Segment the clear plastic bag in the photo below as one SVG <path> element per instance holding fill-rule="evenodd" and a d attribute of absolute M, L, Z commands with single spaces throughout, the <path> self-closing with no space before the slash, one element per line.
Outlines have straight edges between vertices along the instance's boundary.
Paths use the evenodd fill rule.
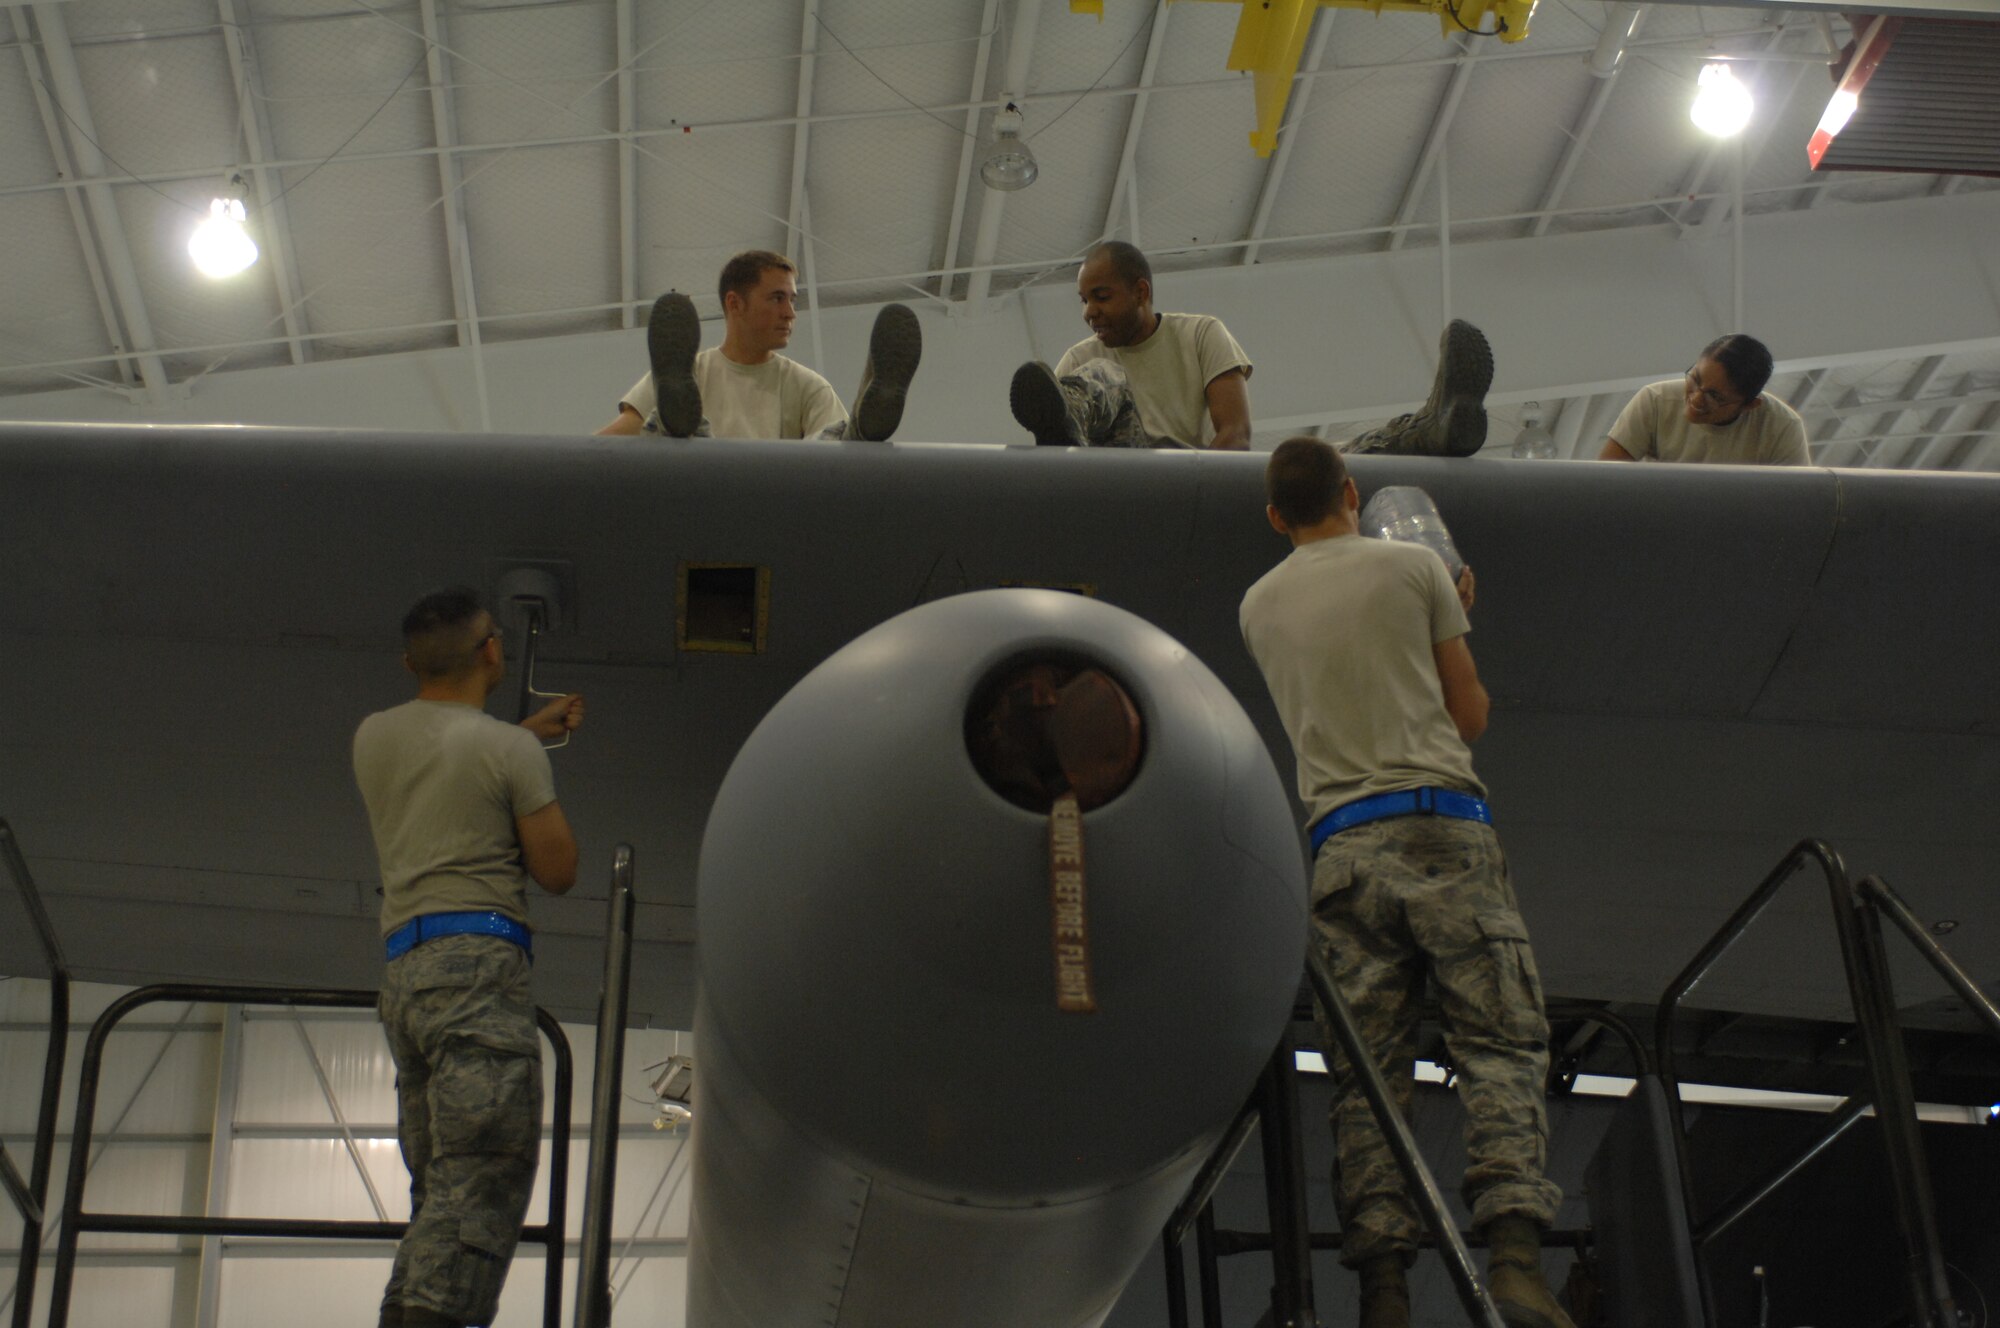
<path fill-rule="evenodd" d="M 1426 492 L 1415 486 L 1391 486 L 1378 490 L 1364 506 L 1359 517 L 1360 532 L 1365 536 L 1422 544 L 1436 552 L 1445 563 L 1450 576 L 1455 583 L 1465 565 L 1435 504 Z"/>

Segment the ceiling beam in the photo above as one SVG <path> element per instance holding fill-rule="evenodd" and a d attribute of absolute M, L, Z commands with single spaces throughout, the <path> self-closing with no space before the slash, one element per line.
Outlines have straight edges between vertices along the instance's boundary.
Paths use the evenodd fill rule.
<path fill-rule="evenodd" d="M 990 267 L 998 247 L 1006 193 L 983 187 L 966 298 L 968 303 L 982 302 L 989 295 L 993 273 Z M 1041 7 L 1038 0 L 1014 0 L 1010 38 L 1005 67 L 1003 96 L 1014 97 L 1023 96 L 1034 49 L 1037 19 Z"/>
<path fill-rule="evenodd" d="M 1930 470 L 1930 466 L 1923 466 L 1922 459 L 1936 451 L 1942 442 L 1951 442 L 1948 433 L 1952 427 L 1952 416 L 1958 415 L 1958 407 L 1943 403 L 1957 396 L 1963 396 L 1978 378 L 1978 374 L 1961 374 L 1945 398 L 1933 398 L 1912 403 L 1912 410 L 1924 411 L 1924 422 L 1917 427 L 1924 429 L 1924 437 L 1910 442 L 1891 464 L 1898 470 Z"/>
<path fill-rule="evenodd" d="M 1594 402 L 1592 397 L 1568 398 L 1556 403 L 1552 432 L 1557 458 L 1572 458 L 1577 457 L 1583 444 L 1585 418 Z"/>
<path fill-rule="evenodd" d="M 1758 115 L 1758 125 L 1753 135 L 1743 141 L 1745 175 L 1755 169 L 1774 141 L 1776 130 L 1788 111 L 1790 103 L 1807 75 L 1814 72 L 1815 66 L 1802 65 L 1795 68 L 1791 79 L 1775 106 Z M 1695 224 L 1713 230 L 1718 228 L 1733 214 L 1735 199 L 1732 177 L 1732 189 L 1726 193 L 1718 193 L 1701 202 L 1688 204 L 1696 219 Z M 1768 71 L 1760 83 L 1768 85 L 1780 76 Z"/>
<path fill-rule="evenodd" d="M 1846 445 L 1859 447 L 1858 441 L 1833 437 L 1813 438 L 1814 431 L 1808 429 L 1808 448 L 1816 465 L 1837 465 L 1833 455 L 1836 448 Z M 1858 389 L 1849 388 L 1842 396 L 1833 412 L 1835 418 L 1830 430 L 1824 431 L 1836 434 L 1847 426 L 1845 416 L 1849 409 L 1860 404 L 1861 398 Z"/>
<path fill-rule="evenodd" d="M 1908 403 L 1912 409 L 1926 409 L 1984 404 L 2000 401 L 2000 389 L 1990 390 L 1978 390 L 1926 398 Z M 1835 418 L 1860 416 L 1880 411 L 1885 404 L 1878 401 L 1856 407 L 1836 406 L 1806 408 L 1793 401 L 1794 408 L 1809 417 L 1818 418 L 1830 417 Z"/>
<path fill-rule="evenodd" d="M 1972 470 L 1979 451 L 2000 442 L 2000 402 L 1993 402 L 1981 411 L 1969 430 L 1961 431 L 1954 437 L 1941 429 L 1916 464 L 1919 469 Z"/>
<path fill-rule="evenodd" d="M 436 0 L 420 0 L 427 69 L 441 192 L 441 208 L 452 283 L 454 310 L 460 345 L 471 349 L 482 431 L 492 431 L 473 273 L 460 195 L 460 174 L 455 152 L 457 141 L 454 104 L 451 97 L 446 36 Z"/>
<path fill-rule="evenodd" d="M 70 151 L 83 187 L 91 219 L 101 248 L 104 270 L 128 336 L 124 342 L 135 353 L 142 382 L 149 391 L 163 391 L 169 385 L 119 212 L 110 186 L 102 181 L 106 160 L 95 144 L 100 137 L 90 110 L 60 3 L 38 3 L 32 7 L 50 77 L 49 87 L 69 129 Z M 114 352 L 123 349 L 114 338 Z"/>
<path fill-rule="evenodd" d="M 1925 356 L 1894 400 L 1884 403 L 1863 402 L 1857 390 L 1851 390 L 1842 400 L 1842 414 L 1855 415 L 1854 407 L 1871 406 L 1885 407 L 1875 419 L 1873 427 L 1853 438 L 1838 438 L 1831 440 L 1823 456 L 1822 464 L 1851 464 L 1856 456 L 1862 466 L 1875 466 L 1882 448 L 1869 448 L 1866 444 L 1883 441 L 1883 436 L 1891 433 L 1896 422 L 1911 409 L 1940 369 L 1946 357 L 1940 353 Z"/>
<path fill-rule="evenodd" d="M 804 0 L 797 89 L 795 107 L 798 122 L 795 128 L 785 251 L 788 258 L 798 262 L 801 256 L 802 222 L 809 155 L 810 117 L 814 88 L 819 30 L 819 0 Z"/>
<path fill-rule="evenodd" d="M 618 136 L 617 151 L 619 196 L 620 324 L 627 329 L 637 326 L 640 296 L 638 286 L 638 218 L 636 194 L 637 150 L 633 135 L 636 126 L 635 105 L 635 80 L 636 40 L 633 0 L 615 0 L 616 107 Z"/>
<path fill-rule="evenodd" d="M 1845 207 L 1823 214 L 1780 213 L 1752 218 L 1762 277 L 1790 295 L 1766 308 L 1757 332 L 1785 356 L 1778 369 L 1788 383 L 1812 368 L 1831 366 L 1840 374 L 1935 354 L 1989 358 L 2000 354 L 1991 296 L 1962 274 L 2000 264 L 2000 193 L 1969 191 L 1951 200 L 1917 199 Z M 1555 401 L 1591 393 L 1622 393 L 1680 370 L 1693 347 L 1713 337 L 1712 255 L 1675 241 L 1670 228 L 1654 225 L 1534 239 L 1518 238 L 1456 246 L 1453 283 L 1466 308 L 1514 308 L 1526 320 L 1509 341 L 1494 399 Z M 1371 346 L 1402 346 L 1410 302 L 1427 294 L 1436 259 L 1423 253 L 1369 254 L 1236 267 L 1243 238 L 1232 234 L 1204 267 L 1175 276 L 1178 301 L 1247 325 L 1267 315 L 1281 329 L 1330 306 L 1385 332 Z M 1324 386 L 1313 379 L 1310 345 L 1281 337 L 1262 351 L 1260 410 L 1274 417 L 1297 413 L 1315 424 L 1343 405 L 1387 408 L 1355 418 L 1384 418 L 1423 398 L 1429 371 L 1410 369 L 1406 383 L 1396 366 L 1426 361 L 1431 343 L 1419 338 Z M 614 291 L 593 300 L 484 317 L 481 326 L 505 326 L 518 336 L 616 312 Z M 884 281 L 925 282 L 939 273 L 927 267 L 820 281 L 823 296 L 872 302 Z M 1615 339 L 1591 335 L 1588 307 L 1648 307 L 1650 317 Z M 1074 249 L 1049 246 L 995 263 L 994 270 L 1029 272 L 1074 267 Z M 1068 323 L 1070 294 L 1036 291 L 1036 321 Z M 1874 254 L 1864 285 L 1818 281 L 1814 274 L 1849 270 L 1855 253 Z M 451 325 L 448 304 L 432 319 L 369 331 L 418 333 L 426 342 Z M 1588 297 L 1574 290 L 1579 271 L 1593 275 Z M 1851 318 L 1858 289 L 1869 316 Z M 108 357 L 88 356 L 73 363 L 102 363 Z"/>
<path fill-rule="evenodd" d="M 1169 10 L 1165 0 L 1156 0 L 1149 26 L 1147 45 L 1131 108 L 1118 166 L 1101 233 L 1104 238 L 1114 237 L 1119 227 L 1119 212 L 1125 204 L 1129 192 L 1136 190 L 1136 151 L 1142 134 L 1145 115 L 1167 29 Z"/>
<path fill-rule="evenodd" d="M 1322 6 L 1316 16 L 1316 24 L 1303 68 L 1304 77 L 1300 80 L 1289 101 L 1284 125 L 1279 134 L 1277 147 L 1266 168 L 1240 263 L 1246 267 L 1255 264 L 1296 140 L 1294 129 L 1307 115 L 1312 91 L 1337 14 L 1336 10 Z"/>
<path fill-rule="evenodd" d="M 75 189 L 62 191 L 93 290 L 106 337 L 115 354 L 113 366 L 127 387 L 139 380 L 132 357 L 124 352 L 124 337 L 118 323 L 95 237 L 91 232 L 83 198 Z M 59 119 L 48 89 L 24 9 L 16 5 L 9 10 L 15 37 L 37 106 L 53 161 L 60 178 L 75 180 L 77 173 L 72 164 Z"/>
<path fill-rule="evenodd" d="M 953 293 L 966 203 L 980 148 L 977 133 L 986 94 L 989 64 L 998 11 L 999 0 L 985 0 L 971 86 L 967 99 L 961 153 L 945 245 L 939 260 L 936 295 L 949 301 Z"/>
<path fill-rule="evenodd" d="M 1440 100 L 1416 164 L 1408 181 L 1395 220 L 1397 228 L 1390 235 L 1386 248 L 1393 251 L 1401 248 L 1409 234 L 1452 122 L 1460 105 L 1474 65 L 1479 58 L 1470 35 L 1463 35 L 1459 41 L 1459 60 L 1453 68 L 1445 91 Z"/>
<path fill-rule="evenodd" d="M 1588 65 L 1596 79 L 1582 109 L 1569 132 L 1557 166 L 1543 192 L 1542 215 L 1534 220 L 1528 233 L 1536 237 L 1546 234 L 1574 173 L 1587 153 L 1589 144 L 1626 63 L 1625 55 L 1645 21 L 1646 5 L 1616 2 L 1605 6 L 1605 23 Z"/>
<path fill-rule="evenodd" d="M 1737 140 L 1717 138 L 1700 153 L 1677 193 L 1690 200 L 1678 209 L 1675 219 L 1684 231 L 1698 224 L 1708 212 L 1713 201 L 1700 198 L 1712 173 L 1736 145 Z M 1765 52 L 1775 50 L 1782 42 L 1786 32 L 1780 27 L 1771 29 L 1762 47 Z M 1754 99 L 1761 102 L 1769 79 L 1768 73 L 1759 77 L 1751 90 Z M 1764 118 L 1767 125 L 1775 119 L 1767 114 Z"/>
<path fill-rule="evenodd" d="M 1810 404 L 1827 380 L 1828 372 L 1824 367 L 1807 371 L 1803 377 L 1800 385 L 1787 403 L 1797 412 L 1803 415 L 1809 411 Z"/>
<path fill-rule="evenodd" d="M 1575 171 L 1589 150 L 1589 143 L 1615 89 L 1622 63 L 1619 68 L 1595 81 L 1576 122 L 1570 130 L 1557 166 L 1544 191 L 1540 207 L 1541 215 L 1535 218 L 1528 233 L 1537 237 L 1545 235 L 1555 217 Z"/>
<path fill-rule="evenodd" d="M 919 107 L 899 103 L 861 110 L 821 112 L 808 117 L 813 126 L 883 120 L 914 116 L 981 115 L 991 104 L 976 93 L 966 101 Z M 614 127 L 591 132 L 457 144 L 450 150 L 460 158 L 530 149 L 574 147 L 616 142 L 621 136 Z M 1060 110 L 1073 103 L 1135 96 L 1135 86 L 1117 86 L 1043 91 L 1016 98 L 1024 109 L 1046 105 Z M 1456 56 L 1358 64 L 1296 75 L 1302 84 L 1317 77 L 1357 74 L 1386 69 L 1406 70 L 1457 65 L 1460 57 Z M 701 133 L 752 132 L 793 126 L 799 117 L 789 114 L 706 121 L 699 126 Z M 149 170 L 144 177 L 106 174 L 101 183 L 113 186 L 144 183 L 161 184 L 214 175 L 216 165 Z M 1486 64 L 1523 60 L 1556 60 L 1589 53 L 1590 47 L 1553 47 L 1525 50 L 1499 49 L 1480 56 Z M 435 157 L 443 150 L 434 145 L 341 154 L 341 162 L 351 165 Z M 1150 91 L 1155 96 L 1241 87 L 1241 76 L 1157 84 Z M 0 198 L 74 188 L 76 182 L 60 180 L 0 187 Z M 632 131 L 634 143 L 685 135 L 687 126 Z M 323 158 L 275 158 L 264 163 L 271 170 L 322 166 Z M 1874 177 L 1858 172 L 1843 172 L 1857 179 Z M 1727 33 L 1713 39 L 1753 34 Z M 1686 44 L 1678 39 L 1658 45 Z M 1816 188 L 1811 184 L 1786 188 Z"/>
<path fill-rule="evenodd" d="M 275 287 L 288 346 L 294 365 L 308 362 L 308 343 L 301 340 L 301 293 L 293 253 L 293 241 L 280 177 L 265 166 L 272 140 L 263 110 L 261 84 L 252 32 L 237 19 L 235 0 L 217 0 L 221 29 L 237 98 L 242 138 L 257 195 L 264 249 Z"/>

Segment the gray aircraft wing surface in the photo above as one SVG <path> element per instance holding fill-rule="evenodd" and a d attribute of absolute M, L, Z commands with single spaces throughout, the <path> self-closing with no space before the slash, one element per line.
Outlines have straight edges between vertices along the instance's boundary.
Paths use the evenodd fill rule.
<path fill-rule="evenodd" d="M 748 733 L 798 679 L 851 638 L 915 604 L 973 589 L 1020 584 L 1074 589 L 1135 612 L 1184 642 L 1241 698 L 1289 778 L 1292 758 L 1235 622 L 1243 590 L 1286 552 L 1262 519 L 1262 456 L 995 447 L 342 433 L 301 430 L 0 424 L 1 811 L 22 842 L 79 977 L 116 982 L 193 980 L 373 987 L 381 970 L 373 850 L 348 761 L 358 719 L 409 696 L 396 627 L 406 606 L 431 587 L 466 582 L 490 594 L 514 567 L 544 570 L 561 586 L 561 620 L 542 641 L 537 686 L 587 695 L 587 727 L 553 758 L 560 795 L 585 849 L 583 881 L 569 898 L 534 897 L 539 999 L 572 1016 L 595 1008 L 607 863 L 616 841 L 636 847 L 640 901 L 631 1008 L 635 1021 L 692 1026 L 695 863 L 712 794 Z M 1361 489 L 1415 483 L 1432 494 L 1479 579 L 1471 645 L 1496 709 L 1476 752 L 1550 996 L 1648 1004 L 1794 841 L 1816 835 L 1892 882 L 1981 981 L 2000 976 L 2000 890 L 1995 890 L 1992 807 L 2000 780 L 1994 577 L 2000 570 L 2000 478 L 1951 474 L 1357 458 Z M 1695 993 L 1694 1005 L 1758 1015 L 1840 1020 L 1848 1007 L 1823 890 L 1801 883 Z M 1951 1023 L 1950 1009 L 1899 950 L 1899 989 L 1922 1018 Z M 24 928 L 0 930 L 0 971 L 34 973 L 38 962 Z M 820 792 L 801 784 L 767 810 L 779 822 Z M 514 677 L 493 706 L 512 718 Z"/>

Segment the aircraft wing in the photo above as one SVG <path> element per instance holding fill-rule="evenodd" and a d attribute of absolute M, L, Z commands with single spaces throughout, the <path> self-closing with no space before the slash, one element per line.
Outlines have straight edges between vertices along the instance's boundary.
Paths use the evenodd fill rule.
<path fill-rule="evenodd" d="M 627 840 L 638 853 L 633 1020 L 691 1027 L 694 866 L 712 794 L 742 741 L 792 684 L 847 640 L 914 604 L 967 590 L 1017 584 L 1074 588 L 1135 612 L 1181 640 L 1243 700 L 1288 776 L 1292 758 L 1235 623 L 1242 591 L 1286 551 L 1262 520 L 1262 456 L 1011 448 L 0 424 L 0 655 L 8 688 L 0 731 L 0 810 L 22 842 L 79 977 L 108 981 L 205 980 L 366 987 L 380 980 L 375 863 L 347 746 L 359 717 L 407 698 L 396 624 L 421 592 L 458 581 L 491 591 L 510 568 L 537 567 L 562 587 L 561 623 L 542 642 L 538 686 L 587 694 L 587 727 L 553 758 L 560 796 L 585 848 L 584 879 L 570 898 L 534 897 L 540 1000 L 586 1018 L 595 1003 L 610 848 Z M 1981 979 L 2000 974 L 2000 905 L 1988 837 L 2000 763 L 1993 576 L 2000 571 L 2000 478 L 1975 475 L 1357 458 L 1361 488 L 1416 483 L 1432 494 L 1479 579 L 1471 645 L 1496 709 L 1476 752 L 1550 996 L 1649 1003 L 1795 840 L 1823 836 L 1861 873 L 1881 872 L 1927 921 L 1955 921 L 1947 945 Z M 1823 891 L 1803 881 L 1695 994 L 1696 1005 L 1768 1015 L 1842 1019 L 1846 999 Z M 38 970 L 25 928 L 0 929 L 0 971 Z M 1922 1005 L 1934 989 L 1898 955 L 1903 999 Z M 493 706 L 512 718 L 514 677 Z"/>

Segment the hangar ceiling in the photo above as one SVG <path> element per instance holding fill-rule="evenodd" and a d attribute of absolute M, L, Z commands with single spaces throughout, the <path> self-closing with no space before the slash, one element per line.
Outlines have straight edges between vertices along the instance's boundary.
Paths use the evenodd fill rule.
<path fill-rule="evenodd" d="M 1255 156 L 1250 79 L 1225 70 L 1238 4 L 1106 0 L 1101 20 L 1057 0 L 577 0 L 574 4 L 472 0 L 67 0 L 8 8 L 1 61 L 0 250 L 0 397 L 94 384 L 140 390 L 262 367 L 635 327 L 659 290 L 709 291 L 721 258 L 753 244 L 792 252 L 821 305 L 978 301 L 1055 280 L 1101 235 L 1134 237 L 1171 271 L 1439 246 L 1443 214 L 1453 246 L 1617 228 L 1724 228 L 1739 199 L 1735 153 L 1695 131 L 1685 112 L 1704 60 L 1729 56 L 1759 101 L 1742 146 L 1741 207 L 1748 216 L 1992 190 L 1995 180 L 1908 172 L 1812 174 L 1804 149 L 1832 88 L 1827 63 L 1850 35 L 1846 17 L 1769 9 L 1543 0 L 1524 42 L 1442 33 L 1435 18 L 1322 8 L 1310 32 L 1275 153 Z M 1781 374 L 1771 389 L 1805 411 L 1820 460 L 1836 465 L 2000 470 L 2000 349 L 1943 354 L 1890 347 L 1879 358 Z M 241 279 L 211 284 L 187 263 L 184 238 L 228 180 L 237 176 L 264 258 Z M 977 175 L 995 109 L 1018 102 L 1042 178 L 1020 194 L 990 193 Z M 1560 455 L 1590 455 L 1625 394 L 1541 401 Z M 1491 450 L 1511 447 L 1523 413 L 1496 408 Z"/>

